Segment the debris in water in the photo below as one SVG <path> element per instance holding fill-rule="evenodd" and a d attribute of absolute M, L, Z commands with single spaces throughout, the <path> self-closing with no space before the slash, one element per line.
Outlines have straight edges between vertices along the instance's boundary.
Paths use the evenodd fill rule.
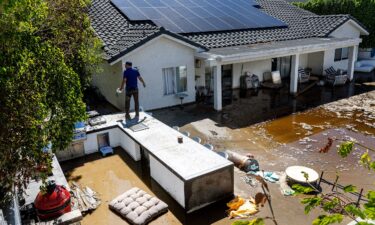
<path fill-rule="evenodd" d="M 72 188 L 71 192 L 73 193 L 73 197 L 77 200 L 79 209 L 82 213 L 94 210 L 101 204 L 101 201 L 97 195 L 97 193 L 87 186 L 83 188 L 78 184 L 76 182 L 72 182 Z"/>

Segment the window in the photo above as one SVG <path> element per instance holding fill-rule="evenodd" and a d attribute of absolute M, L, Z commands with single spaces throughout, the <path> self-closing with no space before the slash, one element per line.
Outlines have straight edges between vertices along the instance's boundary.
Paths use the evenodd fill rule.
<path fill-rule="evenodd" d="M 170 95 L 178 93 L 187 91 L 187 70 L 186 66 L 181 66 L 177 67 L 162 68 L 163 78 L 163 83 L 164 87 L 163 89 L 164 95 Z"/>
<path fill-rule="evenodd" d="M 338 48 L 340 49 L 336 49 L 335 52 L 334 61 L 339 61 L 343 60 L 348 59 L 349 49 L 350 48 Z"/>

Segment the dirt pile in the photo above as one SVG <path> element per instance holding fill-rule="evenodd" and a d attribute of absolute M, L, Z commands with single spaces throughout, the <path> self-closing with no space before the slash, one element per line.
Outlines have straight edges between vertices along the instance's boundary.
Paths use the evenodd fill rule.
<path fill-rule="evenodd" d="M 375 91 L 362 94 L 345 99 L 323 105 L 322 108 L 329 111 L 334 113 L 340 118 L 350 118 L 354 116 L 354 114 L 359 115 L 363 118 L 363 122 L 367 125 L 371 127 L 375 128 L 375 123 L 374 125 L 375 117 Z"/>

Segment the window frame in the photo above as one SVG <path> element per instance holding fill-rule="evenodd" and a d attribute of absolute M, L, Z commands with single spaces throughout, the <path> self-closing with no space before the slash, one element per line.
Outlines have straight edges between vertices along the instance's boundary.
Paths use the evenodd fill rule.
<path fill-rule="evenodd" d="M 349 57 L 349 47 L 345 47 L 343 48 L 339 48 L 335 49 L 334 56 L 334 62 L 342 61 L 343 60 L 347 60 Z M 345 48 L 345 52 L 344 50 Z M 338 52 L 339 50 L 339 54 Z"/>
<path fill-rule="evenodd" d="M 163 96 L 175 95 L 176 94 L 180 93 L 187 92 L 188 88 L 188 78 L 187 67 L 188 66 L 184 65 L 182 66 L 168 67 L 162 68 L 163 91 Z M 183 83 L 183 87 L 180 91 L 180 83 L 182 79 L 181 79 L 182 77 L 185 81 L 184 85 Z M 170 78 L 166 78 L 172 76 L 172 83 L 168 82 Z M 167 86 L 165 85 L 169 85 L 172 84 L 172 87 L 166 88 Z M 183 76 L 179 75 L 182 74 L 181 71 L 183 71 Z M 169 70 L 168 74 L 165 72 Z M 172 90 L 168 89 L 172 88 Z"/>

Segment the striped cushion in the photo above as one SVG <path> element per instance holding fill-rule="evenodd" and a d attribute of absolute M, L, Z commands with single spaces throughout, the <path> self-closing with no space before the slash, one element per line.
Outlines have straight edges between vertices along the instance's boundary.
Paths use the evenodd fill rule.
<path fill-rule="evenodd" d="M 298 71 L 299 74 L 303 76 L 304 74 L 305 76 L 305 70 L 301 68 L 299 68 Z"/>
<path fill-rule="evenodd" d="M 336 75 L 337 73 L 337 72 L 332 66 L 328 68 L 324 71 L 328 74 L 326 75 Z"/>

